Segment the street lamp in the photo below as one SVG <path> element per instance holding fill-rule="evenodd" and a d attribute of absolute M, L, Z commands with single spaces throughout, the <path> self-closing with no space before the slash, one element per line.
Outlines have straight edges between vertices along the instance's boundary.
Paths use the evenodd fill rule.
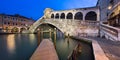
<path fill-rule="evenodd" d="M 108 7 L 109 11 L 112 7 L 112 6 L 111 3 Z"/>

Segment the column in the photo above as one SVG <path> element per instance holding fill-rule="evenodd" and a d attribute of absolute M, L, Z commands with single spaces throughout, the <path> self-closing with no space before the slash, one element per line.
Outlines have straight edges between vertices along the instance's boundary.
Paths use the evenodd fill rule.
<path fill-rule="evenodd" d="M 99 12 L 96 12 L 97 16 L 97 21 L 100 21 L 100 16 Z"/>
<path fill-rule="evenodd" d="M 74 19 L 75 13 L 73 13 L 73 21 L 75 18 Z"/>
<path fill-rule="evenodd" d="M 65 12 L 65 19 L 66 21 L 67 14 Z"/>
<path fill-rule="evenodd" d="M 60 19 L 61 15 L 62 14 L 59 14 L 59 21 L 61 18 Z"/>
<path fill-rule="evenodd" d="M 85 21 L 85 13 L 83 13 L 83 21 Z"/>

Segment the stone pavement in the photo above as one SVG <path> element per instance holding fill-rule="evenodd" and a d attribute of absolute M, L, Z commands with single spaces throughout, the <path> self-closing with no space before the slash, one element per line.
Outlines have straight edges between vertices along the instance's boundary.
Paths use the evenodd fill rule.
<path fill-rule="evenodd" d="M 96 40 L 99 44 L 108 58 L 110 59 L 108 60 L 120 60 L 120 42 L 119 42 L 108 40 L 104 38 L 94 37 L 95 38 L 91 37 L 86 37 L 88 38 Z"/>
<path fill-rule="evenodd" d="M 51 41 L 48 39 L 43 39 L 39 46 L 38 47 L 35 51 L 30 59 L 31 60 L 59 60 L 57 54 L 57 53 L 52 42 L 53 41 Z"/>
<path fill-rule="evenodd" d="M 97 41 L 93 40 L 95 41 L 92 41 L 93 50 L 95 51 L 93 51 L 94 53 L 95 60 L 109 60 L 108 57 L 107 58 L 104 52 L 100 46 Z"/>

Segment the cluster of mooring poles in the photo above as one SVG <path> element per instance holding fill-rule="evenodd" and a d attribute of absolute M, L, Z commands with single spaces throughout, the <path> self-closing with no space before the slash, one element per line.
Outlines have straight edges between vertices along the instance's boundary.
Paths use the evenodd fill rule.
<path fill-rule="evenodd" d="M 57 31 L 55 27 L 54 30 L 50 29 L 46 30 L 41 29 L 37 32 L 38 40 L 38 46 L 40 43 L 42 39 L 43 41 L 44 37 L 43 38 L 44 34 L 45 33 L 49 33 L 49 39 L 52 40 L 52 33 L 54 34 L 53 37 L 54 36 L 53 40 L 55 48 L 56 48 L 56 41 L 57 37 L 56 39 L 57 35 L 57 32 L 55 31 Z"/>

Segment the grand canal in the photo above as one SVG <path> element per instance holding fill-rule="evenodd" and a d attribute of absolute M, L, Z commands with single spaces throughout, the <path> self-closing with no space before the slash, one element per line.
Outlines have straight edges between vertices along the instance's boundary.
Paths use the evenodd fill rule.
<path fill-rule="evenodd" d="M 50 38 L 49 34 L 50 36 L 49 31 L 48 33 L 36 34 L 6 34 L 0 35 L 0 60 L 29 60 L 29 59 L 32 55 L 37 47 L 40 43 L 41 40 L 45 38 Z M 67 60 L 68 57 L 71 53 L 77 44 L 80 43 L 82 47 L 82 52 L 79 56 L 79 60 L 94 60 L 94 56 L 92 51 L 92 47 L 91 44 L 90 44 L 83 42 L 75 40 L 76 39 L 66 38 L 64 37 L 63 33 L 62 33 L 58 30 L 57 29 L 56 36 L 55 45 L 58 56 L 60 60 Z M 53 41 L 54 44 L 54 33 L 51 33 L 51 37 Z"/>
<path fill-rule="evenodd" d="M 37 47 L 38 45 L 38 35 L 36 34 L 9 34 L 5 35 L 0 35 L 0 59 L 3 60 L 29 60 L 29 59 Z M 78 41 L 71 39 L 69 39 L 69 43 L 67 42 L 68 38 L 64 39 L 64 38 L 57 37 L 56 44 L 56 50 L 58 54 L 60 60 L 66 60 L 71 51 L 75 48 L 76 44 L 77 46 Z M 90 45 L 86 44 L 87 43 L 80 42 L 82 46 L 82 52 L 80 58 L 82 60 L 93 60 L 94 57 L 93 56 L 91 50 L 92 50 Z"/>

